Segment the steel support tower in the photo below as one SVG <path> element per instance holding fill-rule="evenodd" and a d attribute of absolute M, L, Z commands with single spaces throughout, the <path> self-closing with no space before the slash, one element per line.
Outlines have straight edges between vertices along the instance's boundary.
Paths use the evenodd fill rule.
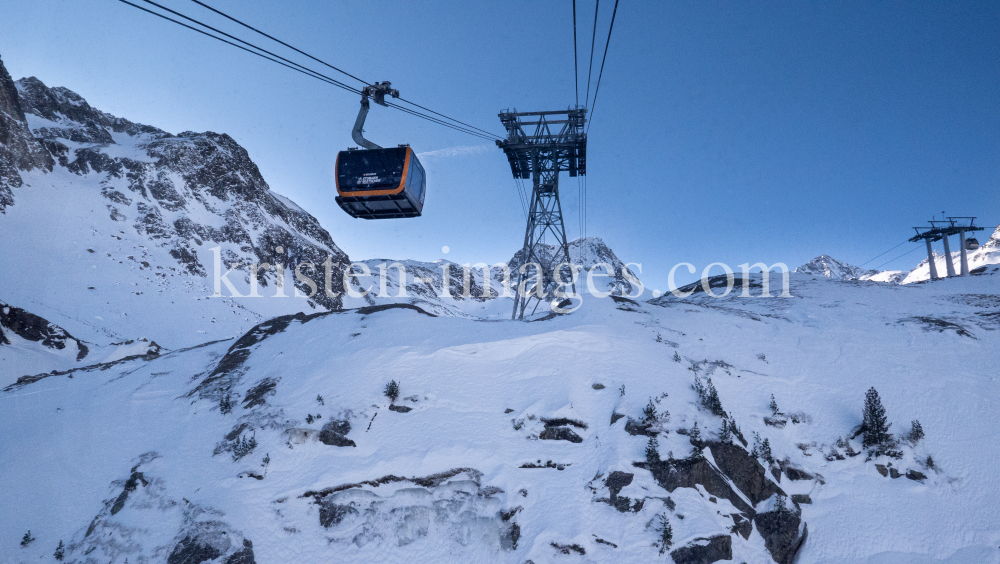
<path fill-rule="evenodd" d="M 966 233 L 985 230 L 974 225 L 975 217 L 947 217 L 945 221 L 938 220 L 929 222 L 932 227 L 914 227 L 917 234 L 908 241 L 917 242 L 923 240 L 926 244 L 931 280 L 939 278 L 933 254 L 932 243 L 943 239 L 946 262 L 946 277 L 956 277 L 948 237 L 957 233 L 960 237 L 960 276 L 969 276 L 969 271 L 967 255 Z"/>
<path fill-rule="evenodd" d="M 522 319 L 531 301 L 535 301 L 531 311 L 535 311 L 541 301 L 552 299 L 557 283 L 555 269 L 561 264 L 570 262 L 569 252 L 559 195 L 559 172 L 568 172 L 571 177 L 586 175 L 586 133 L 584 128 L 587 110 L 582 107 L 559 111 L 525 112 L 505 111 L 498 114 L 507 132 L 507 138 L 496 142 L 506 155 L 515 179 L 532 179 L 532 190 L 523 247 L 512 272 L 512 280 L 516 281 L 512 319 Z M 547 234 L 551 235 L 556 252 L 549 256 L 543 250 Z M 558 274 L 561 281 L 568 283 L 572 276 L 570 267 L 563 266 Z M 542 288 L 526 285 L 524 295 L 519 290 L 524 282 L 535 278 Z M 533 263 L 541 266 L 541 272 L 535 272 L 535 267 L 527 267 L 522 274 L 521 267 Z"/>

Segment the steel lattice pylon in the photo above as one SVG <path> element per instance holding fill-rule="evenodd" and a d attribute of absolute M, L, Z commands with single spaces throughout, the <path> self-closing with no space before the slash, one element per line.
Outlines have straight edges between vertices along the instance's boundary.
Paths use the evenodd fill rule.
<path fill-rule="evenodd" d="M 519 290 L 525 280 L 540 279 L 542 299 L 533 291 L 516 291 L 512 319 L 522 319 L 531 301 L 535 300 L 533 311 L 541 301 L 552 298 L 557 283 L 554 271 L 559 264 L 571 262 L 559 195 L 559 172 L 566 171 L 572 177 L 586 174 L 586 134 L 584 129 L 586 110 L 581 108 L 560 111 L 530 112 L 502 112 L 498 115 L 507 131 L 507 139 L 496 143 L 507 155 L 514 178 L 533 179 L 533 185 L 522 252 L 511 274 Z M 553 236 L 557 250 L 551 258 L 541 251 L 547 234 Z M 569 281 L 572 275 L 568 266 L 564 266 L 560 273 L 560 280 Z M 521 266 L 533 263 L 541 266 L 541 273 L 535 272 L 535 267 L 528 267 L 522 274 Z M 537 121 L 521 121 L 526 116 L 535 117 Z M 524 128 L 534 126 L 533 132 L 529 135 Z"/>

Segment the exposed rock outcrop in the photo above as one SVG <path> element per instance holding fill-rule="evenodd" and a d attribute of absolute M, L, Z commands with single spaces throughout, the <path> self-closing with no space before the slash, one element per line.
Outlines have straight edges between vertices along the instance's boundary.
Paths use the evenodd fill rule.
<path fill-rule="evenodd" d="M 673 550 L 671 556 L 675 564 L 711 564 L 719 560 L 732 560 L 732 538 L 728 535 L 716 535 L 708 538 L 696 538 L 683 547 Z"/>
<path fill-rule="evenodd" d="M 13 80 L 0 59 L 0 213 L 5 213 L 5 208 L 14 204 L 14 199 L 12 189 L 21 187 L 23 182 L 19 171 L 29 171 L 37 168 L 48 171 L 53 170 L 54 162 L 50 154 L 32 134 L 29 127 Z"/>

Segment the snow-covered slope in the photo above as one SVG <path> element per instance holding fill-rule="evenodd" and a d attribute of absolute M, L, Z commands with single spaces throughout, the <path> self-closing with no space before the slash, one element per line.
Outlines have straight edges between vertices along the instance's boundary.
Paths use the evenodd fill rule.
<path fill-rule="evenodd" d="M 271 191 L 244 149 L 226 134 L 187 132 L 175 135 L 99 111 L 67 88 L 49 88 L 34 77 L 13 82 L 0 64 L 0 234 L 4 244 L 0 283 L 0 299 L 59 325 L 86 342 L 101 343 L 149 337 L 172 349 L 241 334 L 264 319 L 291 312 L 340 309 L 340 298 L 325 296 L 323 276 L 315 276 L 320 291 L 313 300 L 208 298 L 213 292 L 215 247 L 224 272 L 233 264 L 285 264 L 283 293 L 292 295 L 294 266 L 301 262 L 320 264 L 330 256 L 334 265 L 333 279 L 340 281 L 341 264 L 349 260 L 315 219 L 286 199 Z M 275 266 L 257 274 L 261 295 L 277 294 Z M 252 280 L 247 266 L 227 276 L 241 294 L 247 294 Z M 165 324 L 162 319 L 182 319 L 186 322 Z"/>
<path fill-rule="evenodd" d="M 275 319 L 234 340 L 67 375 L 50 375 L 0 391 L 5 433 L 0 434 L 0 506 L 19 509 L 0 513 L 0 562 L 32 562 L 49 557 L 60 539 L 68 545 L 67 561 L 162 561 L 196 554 L 216 562 L 659 562 L 657 528 L 661 514 L 672 524 L 675 562 L 711 561 L 729 555 L 734 563 L 785 561 L 804 532 L 798 563 L 990 562 L 1000 541 L 993 502 L 1000 494 L 993 462 L 1000 454 L 994 413 L 1000 400 L 995 380 L 1000 354 L 998 277 L 982 276 L 923 285 L 843 284 L 818 276 L 793 274 L 790 298 L 663 298 L 647 304 L 619 299 L 587 300 L 578 312 L 538 323 L 490 322 L 381 308 Z M 877 388 L 897 434 L 919 418 L 927 437 L 914 444 L 902 443 L 902 458 L 865 460 L 859 437 L 851 440 L 868 387 Z M 693 387 L 696 375 L 717 388 L 722 406 L 748 440 L 748 446 L 717 444 L 722 419 L 701 406 Z M 755 433 L 767 439 L 777 464 L 767 471 L 749 456 Z M 689 458 L 694 423 L 709 442 L 702 461 Z M 647 433 L 658 435 L 660 462 L 646 463 Z M 390 378 L 401 383 L 394 405 L 381 393 Z M 652 425 L 642 426 L 643 408 L 651 402 L 657 413 Z M 789 512 L 776 512 L 776 494 L 786 494 Z M 28 529 L 37 540 L 24 549 L 16 544 Z M 230 414 L 219 412 L 224 396 L 235 404 Z M 773 393 L 779 414 L 768 408 Z"/>
<path fill-rule="evenodd" d="M 836 280 L 870 279 L 872 276 L 876 275 L 880 272 L 876 270 L 866 270 L 837 260 L 827 255 L 821 255 L 803 265 L 796 268 L 794 272 L 805 274 L 810 274 L 824 276 Z"/>

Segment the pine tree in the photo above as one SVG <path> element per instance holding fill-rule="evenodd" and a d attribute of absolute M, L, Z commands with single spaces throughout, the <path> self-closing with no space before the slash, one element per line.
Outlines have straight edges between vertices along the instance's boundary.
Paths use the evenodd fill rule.
<path fill-rule="evenodd" d="M 753 432 L 754 439 L 754 443 L 752 448 L 751 455 L 754 458 L 759 458 L 761 455 L 761 450 L 762 444 L 760 436 L 757 432 Z"/>
<path fill-rule="evenodd" d="M 702 458 L 703 454 L 702 450 L 704 446 L 701 436 L 701 432 L 696 421 L 694 425 L 689 432 L 689 439 L 690 443 L 693 447 L 692 456 L 695 458 Z"/>
<path fill-rule="evenodd" d="M 220 399 L 220 412 L 224 415 L 228 414 L 232 411 L 233 407 L 233 403 L 231 399 L 231 395 L 228 390 Z"/>
<path fill-rule="evenodd" d="M 699 376 L 696 372 L 695 377 L 695 381 L 692 388 L 696 393 L 699 399 L 699 403 L 703 405 L 705 401 L 706 396 L 706 392 L 703 384 Z"/>
<path fill-rule="evenodd" d="M 58 561 L 63 561 L 65 554 L 64 545 L 62 540 L 60 540 L 58 545 L 54 553 L 54 558 Z"/>
<path fill-rule="evenodd" d="M 673 361 L 677 363 L 681 362 L 681 358 L 678 353 L 678 352 L 675 351 L 673 357 Z"/>
<path fill-rule="evenodd" d="M 889 443 L 891 437 L 888 431 L 891 424 L 887 423 L 886 412 L 881 402 L 877 391 L 872 386 L 866 394 L 866 398 L 864 407 L 862 428 L 864 435 L 862 443 L 863 448 L 880 447 Z"/>
<path fill-rule="evenodd" d="M 760 453 L 761 457 L 769 463 L 773 463 L 774 461 L 769 442 L 769 439 L 765 438 L 761 446 L 761 451 Z"/>
<path fill-rule="evenodd" d="M 732 444 L 733 440 L 733 435 L 730 429 L 729 421 L 723 418 L 722 427 L 719 434 L 719 438 L 720 442 L 727 444 Z"/>
<path fill-rule="evenodd" d="M 925 466 L 932 469 L 935 468 L 935 463 L 931 455 L 928 455 L 925 462 Z"/>
<path fill-rule="evenodd" d="M 672 528 L 668 518 L 662 513 L 659 517 L 660 525 L 658 529 L 660 533 L 660 549 L 659 553 L 662 555 L 673 545 L 672 534 Z"/>
<path fill-rule="evenodd" d="M 645 449 L 645 455 L 647 463 L 652 467 L 652 466 L 660 461 L 658 450 L 658 439 L 654 436 L 650 436 Z"/>
<path fill-rule="evenodd" d="M 729 429 L 734 438 L 738 438 L 742 442 L 746 442 L 745 438 L 743 435 L 734 418 L 730 416 L 729 421 Z"/>
<path fill-rule="evenodd" d="M 711 378 L 708 378 L 707 391 L 707 395 L 703 405 L 716 416 L 724 417 L 725 413 L 722 407 L 718 392 L 712 382 Z"/>
<path fill-rule="evenodd" d="M 34 542 L 35 538 L 31 536 L 30 529 L 22 538 L 20 545 L 25 548 L 33 542 Z"/>
<path fill-rule="evenodd" d="M 399 385 L 395 380 L 391 380 L 386 386 L 384 390 L 384 395 L 389 398 L 391 402 L 395 402 L 398 397 L 399 393 Z"/>
<path fill-rule="evenodd" d="M 643 422 L 647 424 L 654 423 L 657 419 L 657 413 L 656 408 L 652 399 L 650 397 L 648 404 L 643 410 Z"/>
<path fill-rule="evenodd" d="M 321 405 L 325 405 L 322 396 L 318 394 L 316 398 L 316 401 Z"/>
<path fill-rule="evenodd" d="M 917 443 L 925 436 L 921 425 L 918 419 L 911 422 L 911 428 L 907 436 L 908 440 L 915 445 Z"/>
<path fill-rule="evenodd" d="M 306 418 L 307 425 L 308 424 L 312 424 L 314 421 L 314 419 L 312 415 L 310 414 L 308 414 Z"/>
<path fill-rule="evenodd" d="M 772 415 L 777 416 L 779 412 L 779 409 L 773 394 L 771 396 L 771 400 L 769 406 L 770 409 L 772 413 Z"/>

